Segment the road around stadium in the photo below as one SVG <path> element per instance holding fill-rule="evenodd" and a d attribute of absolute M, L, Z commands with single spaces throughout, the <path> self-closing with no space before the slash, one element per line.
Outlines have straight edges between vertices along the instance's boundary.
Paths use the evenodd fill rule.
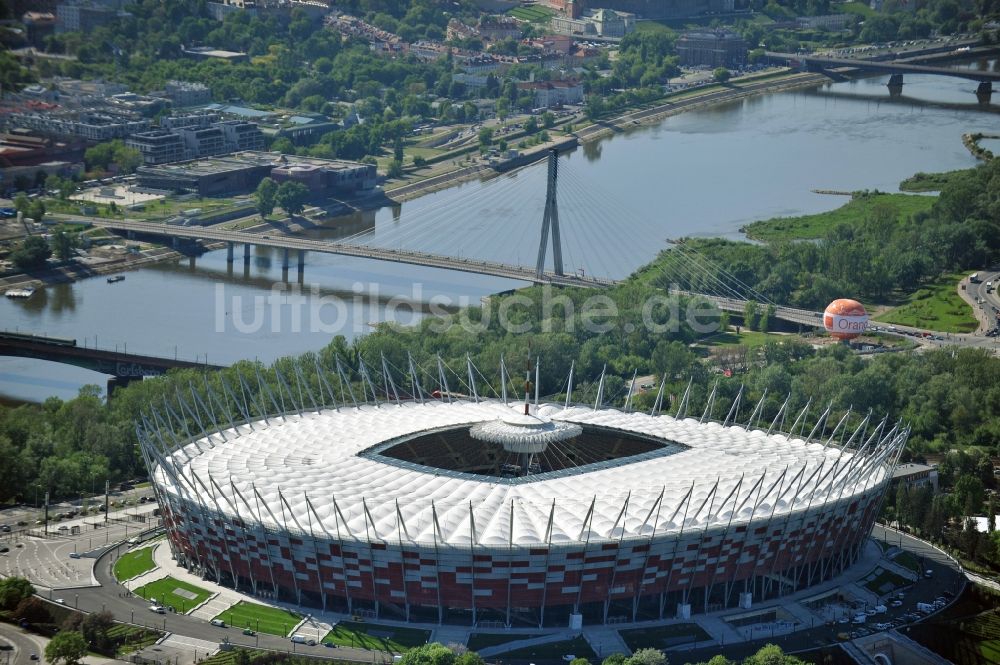
<path fill-rule="evenodd" d="M 342 646 L 335 649 L 293 643 L 285 636 L 262 634 L 243 636 L 241 626 L 214 627 L 209 621 L 240 601 L 285 608 L 303 616 L 301 624 L 288 630 L 320 641 L 332 625 L 353 617 L 331 613 L 324 614 L 233 591 L 191 573 L 172 562 L 169 546 L 162 540 L 131 545 L 125 538 L 133 539 L 145 514 L 134 510 L 123 522 L 94 520 L 77 535 L 55 531 L 44 537 L 23 531 L 7 538 L 12 552 L 32 552 L 11 558 L 9 552 L 0 557 L 3 575 L 23 575 L 37 584 L 41 598 L 89 612 L 109 610 L 119 621 L 165 630 L 170 634 L 162 643 L 149 648 L 143 656 L 161 661 L 168 657 L 178 663 L 195 662 L 218 650 L 221 642 L 247 647 L 358 662 L 392 662 L 392 654 Z M 906 580 L 903 604 L 876 618 L 885 622 L 914 611 L 918 602 L 929 602 L 947 592 L 958 597 L 965 583 L 965 573 L 954 560 L 929 543 L 878 525 L 858 562 L 839 577 L 779 599 L 755 605 L 751 612 L 735 609 L 695 615 L 688 621 L 655 621 L 636 624 L 584 627 L 581 633 L 598 658 L 614 652 L 630 652 L 619 630 L 695 624 L 712 638 L 707 642 L 673 644 L 665 650 L 687 660 L 703 660 L 723 650 L 730 658 L 751 653 L 765 642 L 776 642 L 789 652 L 833 643 L 855 626 L 838 623 L 860 609 L 871 608 L 899 591 L 894 588 L 877 595 L 867 586 L 887 578 Z M 211 598 L 197 609 L 163 615 L 149 611 L 150 603 L 129 593 L 140 586 L 169 576 L 210 592 Z M 573 631 L 526 629 L 495 630 L 506 637 L 546 635 L 528 642 L 514 641 L 483 651 L 488 657 L 520 662 L 504 656 L 503 650 L 542 647 L 548 639 L 550 649 L 573 637 Z M 141 547 L 153 547 L 155 568 L 122 585 L 113 577 L 112 565 L 124 552 Z M 427 628 L 431 641 L 465 644 L 472 634 L 492 631 L 470 627 L 406 624 L 380 620 L 371 628 Z M 70 551 L 83 553 L 80 559 L 69 559 Z M 109 546 L 86 549 L 107 539 Z M 44 649 L 43 641 L 34 646 Z"/>

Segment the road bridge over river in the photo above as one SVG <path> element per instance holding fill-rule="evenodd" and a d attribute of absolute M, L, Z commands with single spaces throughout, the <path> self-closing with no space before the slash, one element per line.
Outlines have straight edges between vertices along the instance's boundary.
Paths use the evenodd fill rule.
<path fill-rule="evenodd" d="M 825 74 L 836 80 L 843 80 L 841 72 L 848 70 L 866 73 L 891 75 L 888 85 L 891 94 L 899 94 L 902 89 L 904 74 L 911 74 L 945 76 L 975 81 L 979 83 L 976 93 L 980 101 L 990 101 L 994 83 L 1000 83 L 1000 72 L 997 71 L 938 66 L 914 62 L 915 58 L 882 60 L 882 59 L 861 59 L 834 57 L 815 54 L 805 55 L 775 52 L 768 52 L 764 54 L 773 62 L 781 62 L 808 70 Z M 955 52 L 957 56 L 971 51 Z"/>

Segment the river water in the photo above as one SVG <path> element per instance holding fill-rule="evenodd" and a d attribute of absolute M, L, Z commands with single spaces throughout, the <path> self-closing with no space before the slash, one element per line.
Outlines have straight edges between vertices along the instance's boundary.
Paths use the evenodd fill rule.
<path fill-rule="evenodd" d="M 898 190 L 898 182 L 914 173 L 966 168 L 976 163 L 960 142 L 963 132 L 1000 133 L 1000 92 L 988 108 L 976 104 L 974 82 L 951 78 L 907 75 L 902 98 L 890 101 L 883 77 L 823 85 L 815 89 L 756 97 L 666 119 L 656 126 L 633 128 L 559 158 L 559 206 L 567 270 L 620 278 L 653 258 L 669 238 L 691 235 L 740 237 L 739 227 L 756 219 L 824 211 L 841 205 L 846 198 L 813 191 Z M 330 255 L 307 255 L 300 298 L 278 298 L 292 287 L 283 281 L 279 252 L 255 247 L 250 264 L 227 265 L 224 250 L 128 271 L 126 280 L 110 285 L 101 277 L 45 288 L 27 301 L 0 301 L 0 327 L 78 339 L 77 343 L 224 364 L 248 357 L 264 360 L 321 348 L 337 333 L 353 338 L 381 320 L 416 321 L 432 302 L 456 306 L 478 302 L 483 296 L 522 285 L 517 281 Z M 335 220 L 309 234 L 333 239 L 364 227 L 363 242 L 534 265 L 547 175 L 543 163 L 489 181 L 467 183 L 394 207 Z M 107 377 L 70 366 L 16 358 L 0 358 L 0 399 L 38 401 L 50 395 L 68 398 L 84 383 L 103 383 Z M 996 68 L 995 60 L 968 66 Z M 288 278 L 296 283 L 294 261 Z"/>

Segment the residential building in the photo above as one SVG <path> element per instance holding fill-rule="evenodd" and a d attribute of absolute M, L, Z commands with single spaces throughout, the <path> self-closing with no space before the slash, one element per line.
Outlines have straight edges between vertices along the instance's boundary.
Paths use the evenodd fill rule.
<path fill-rule="evenodd" d="M 854 14 L 833 14 L 831 15 L 826 15 L 799 17 L 795 19 L 797 27 L 807 29 L 817 29 L 834 31 L 843 30 L 853 25 L 857 18 Z"/>
<path fill-rule="evenodd" d="M 266 138 L 256 123 L 237 120 L 229 120 L 215 125 L 222 129 L 227 152 L 259 151 L 265 148 L 267 143 Z"/>
<path fill-rule="evenodd" d="M 695 31 L 685 33 L 675 43 L 681 66 L 734 67 L 744 66 L 747 61 L 747 44 L 739 34 L 725 30 Z"/>
<path fill-rule="evenodd" d="M 938 490 L 938 472 L 936 467 L 911 462 L 897 465 L 893 473 L 892 483 L 895 488 L 901 484 L 909 488 L 931 486 L 936 494 Z"/>
<path fill-rule="evenodd" d="M 174 130 L 180 137 L 183 142 L 186 157 L 190 159 L 223 154 L 227 152 L 226 137 L 221 127 L 216 125 L 208 127 L 182 127 Z"/>
<path fill-rule="evenodd" d="M 141 153 L 144 164 L 151 165 L 163 164 L 180 161 L 185 158 L 185 147 L 181 136 L 177 133 L 160 129 L 133 135 L 125 141 L 126 146 L 136 149 Z"/>
<path fill-rule="evenodd" d="M 596 9 L 586 13 L 585 18 L 593 24 L 598 35 L 605 38 L 621 38 L 635 30 L 635 18 L 633 14 L 606 9 Z"/>
<path fill-rule="evenodd" d="M 306 185 L 314 195 L 345 194 L 374 188 L 376 184 L 376 169 L 374 165 L 343 161 L 278 155 L 273 153 L 247 151 L 225 156 L 161 165 L 144 165 L 137 169 L 138 186 L 159 189 L 194 192 L 202 196 L 226 196 L 253 191 L 264 177 L 271 177 L 279 182 L 294 181 Z"/>
<path fill-rule="evenodd" d="M 485 16 L 480 19 L 476 29 L 483 39 L 489 41 L 497 41 L 509 38 L 514 39 L 520 39 L 523 33 L 521 22 L 512 17 L 502 16 Z"/>
<path fill-rule="evenodd" d="M 36 47 L 43 47 L 45 42 L 45 38 L 55 32 L 56 24 L 56 18 L 54 14 L 50 12 L 28 11 L 23 14 L 21 20 L 25 27 L 27 41 L 32 45 Z"/>
<path fill-rule="evenodd" d="M 33 113 L 15 112 L 7 116 L 7 127 L 20 127 L 33 130 L 45 135 L 77 137 L 90 142 L 101 142 L 124 137 L 151 129 L 149 119 L 126 115 L 119 115 L 95 111 L 85 111 L 78 113 Z"/>
<path fill-rule="evenodd" d="M 167 116 L 160 119 L 160 127 L 164 129 L 175 129 L 183 127 L 207 127 L 213 124 L 220 122 L 221 118 L 218 113 L 204 111 L 193 113 Z"/>
<path fill-rule="evenodd" d="M 171 80 L 166 83 L 164 87 L 164 94 L 173 104 L 175 108 L 182 108 L 207 104 L 212 102 L 210 89 L 202 83 L 194 82 Z"/>
<path fill-rule="evenodd" d="M 574 18 L 570 16 L 554 16 L 550 22 L 550 26 L 553 32 L 558 34 L 587 36 L 588 35 L 596 35 L 596 26 L 591 22 L 583 18 Z"/>
<path fill-rule="evenodd" d="M 72 32 L 79 32 L 88 33 L 115 20 L 121 15 L 127 15 L 117 2 L 97 2 L 93 0 L 74 0 L 57 5 L 56 18 L 55 29 L 57 33 Z"/>
<path fill-rule="evenodd" d="M 520 91 L 531 92 L 533 96 L 533 107 L 538 108 L 547 108 L 567 104 L 577 104 L 583 102 L 583 85 L 577 80 L 554 80 L 552 81 L 540 81 L 518 82 L 517 87 Z"/>

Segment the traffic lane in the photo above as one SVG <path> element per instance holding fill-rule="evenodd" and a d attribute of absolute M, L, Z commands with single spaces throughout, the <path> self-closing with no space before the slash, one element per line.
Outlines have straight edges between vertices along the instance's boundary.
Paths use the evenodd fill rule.
<path fill-rule="evenodd" d="M 259 633 L 253 636 L 243 636 L 241 628 L 229 627 L 223 628 L 214 626 L 203 620 L 180 614 L 170 614 L 162 615 L 151 612 L 148 603 L 139 597 L 124 597 L 120 588 L 101 587 L 63 591 L 66 604 L 87 612 L 110 611 L 118 621 L 134 624 L 193 638 L 210 641 L 217 644 L 227 640 L 234 645 L 249 648 L 257 648 L 308 655 L 331 657 L 335 655 L 346 659 L 372 661 L 375 652 L 349 647 L 328 648 L 318 644 L 314 647 L 293 643 L 288 638 Z M 391 662 L 391 656 L 382 656 L 383 662 Z"/>
<path fill-rule="evenodd" d="M 11 660 L 12 665 L 27 665 L 32 664 L 31 655 L 36 654 L 41 662 L 44 655 L 45 640 L 39 636 L 28 633 L 16 626 L 0 623 L 0 639 L 13 646 L 13 656 Z"/>

